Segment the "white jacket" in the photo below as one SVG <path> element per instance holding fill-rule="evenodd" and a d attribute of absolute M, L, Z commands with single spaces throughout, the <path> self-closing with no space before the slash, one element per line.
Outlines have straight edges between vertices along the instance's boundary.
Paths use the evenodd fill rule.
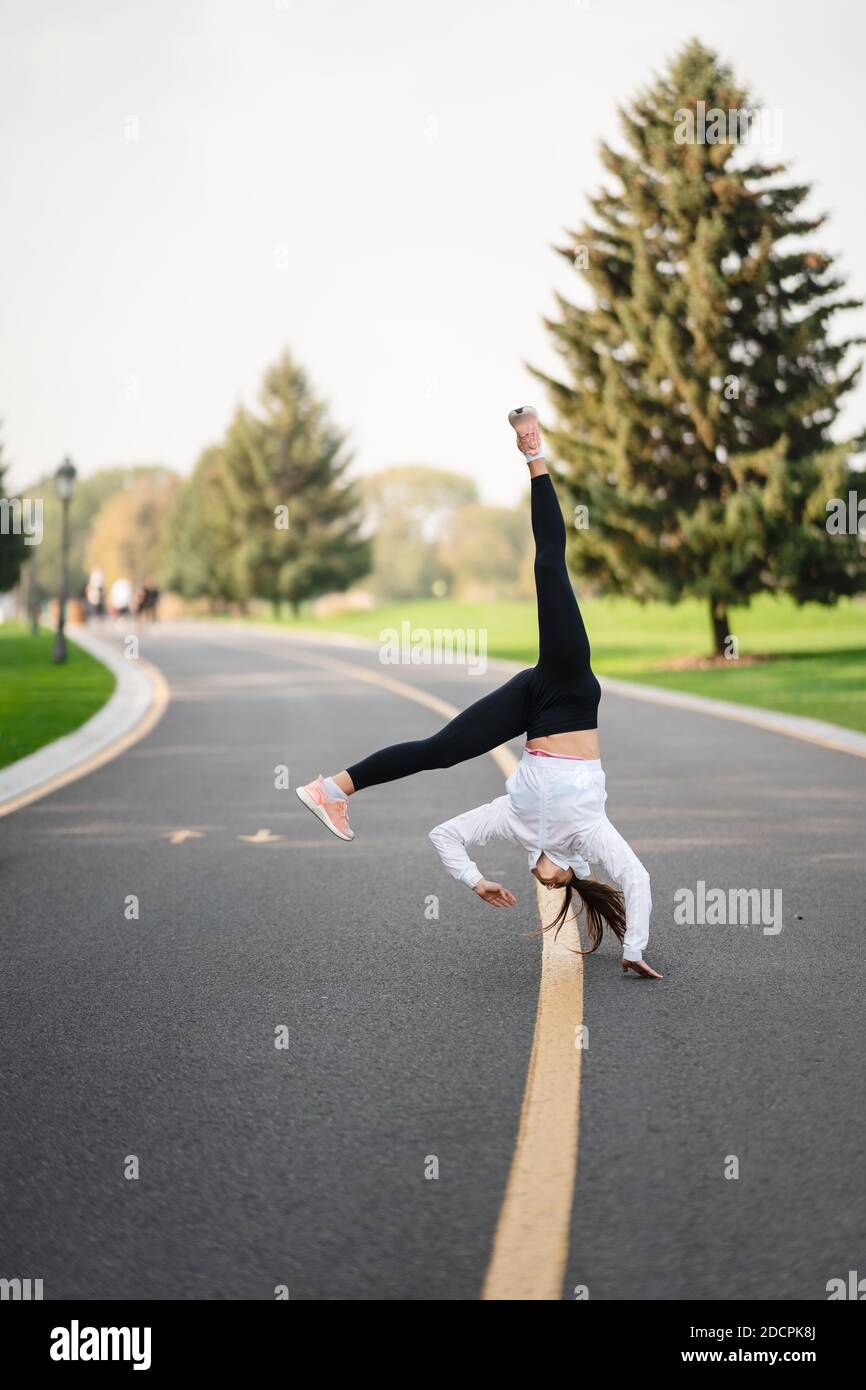
<path fill-rule="evenodd" d="M 506 782 L 506 795 L 436 826 L 429 835 L 447 870 L 455 878 L 473 888 L 484 876 L 466 852 L 466 844 L 483 845 L 496 838 L 522 845 L 528 852 L 529 867 L 533 869 L 542 851 L 561 868 L 572 867 L 577 877 L 590 877 L 589 861 L 600 863 L 605 873 L 619 885 L 624 894 L 627 926 L 622 956 L 628 960 L 640 960 L 648 938 L 651 905 L 650 878 L 643 864 L 605 815 L 605 779 L 600 760 L 570 760 L 537 756 L 525 751 L 520 762 Z"/>

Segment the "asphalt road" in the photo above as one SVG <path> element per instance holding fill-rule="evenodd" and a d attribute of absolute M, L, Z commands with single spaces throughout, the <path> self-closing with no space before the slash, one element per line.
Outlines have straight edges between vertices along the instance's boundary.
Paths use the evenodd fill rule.
<path fill-rule="evenodd" d="M 296 1299 L 477 1299 L 514 1149 L 538 995 L 540 963 L 535 897 L 522 850 L 493 844 L 477 858 L 519 895 L 516 912 L 493 911 L 444 873 L 426 835 L 433 823 L 502 793 L 502 776 L 490 758 L 365 792 L 351 804 L 357 839 L 348 847 L 324 832 L 289 790 L 275 788 L 275 766 L 288 764 L 291 786 L 352 762 L 377 745 L 434 731 L 438 715 L 393 693 L 304 663 L 323 649 L 257 633 L 163 627 L 145 635 L 141 650 L 170 681 L 173 701 L 156 729 L 118 760 L 0 821 L 3 877 L 0 1276 L 44 1279 L 45 1298 L 271 1298 L 280 1284 Z M 648 958 L 667 978 L 658 986 L 622 976 L 611 944 L 587 961 L 579 1160 L 564 1299 L 585 1284 L 591 1299 L 824 1299 L 827 1280 L 866 1268 L 863 891 L 866 830 L 866 762 L 736 723 L 606 695 L 600 713 L 610 815 L 650 868 L 655 906 Z M 782 890 L 784 927 L 677 925 L 673 894 L 702 880 L 711 887 Z M 392 674 L 461 706 L 500 683 L 502 671 L 471 678 L 450 666 L 379 668 L 375 653 L 352 650 L 339 659 Z M 139 920 L 124 915 L 129 894 L 139 898 Z M 132 1155 L 140 1177 L 123 1176 Z M 435 1156 L 440 1177 L 424 1179 Z"/>

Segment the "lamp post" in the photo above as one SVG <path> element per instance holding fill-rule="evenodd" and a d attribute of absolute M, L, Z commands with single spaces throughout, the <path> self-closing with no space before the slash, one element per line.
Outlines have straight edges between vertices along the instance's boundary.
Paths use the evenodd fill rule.
<path fill-rule="evenodd" d="M 52 655 L 53 663 L 64 663 L 67 659 L 67 653 L 65 635 L 65 613 L 68 579 L 68 507 L 73 494 L 77 473 L 71 460 L 67 456 L 55 472 L 55 489 L 61 504 L 61 559 L 60 582 L 57 626 Z"/>

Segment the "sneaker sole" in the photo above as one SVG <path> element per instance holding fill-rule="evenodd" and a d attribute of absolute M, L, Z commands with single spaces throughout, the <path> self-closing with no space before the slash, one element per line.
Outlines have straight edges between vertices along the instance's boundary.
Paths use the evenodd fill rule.
<path fill-rule="evenodd" d="M 346 835 L 335 826 L 328 816 L 326 810 L 309 795 L 303 786 L 296 789 L 296 794 L 302 803 L 317 816 L 324 825 L 337 837 L 344 841 L 350 842 L 354 838 L 354 834 Z"/>
<path fill-rule="evenodd" d="M 515 427 L 517 422 L 524 418 L 535 417 L 537 421 L 538 415 L 537 411 L 532 405 L 527 405 L 515 408 L 510 411 L 508 417 L 509 424 Z"/>

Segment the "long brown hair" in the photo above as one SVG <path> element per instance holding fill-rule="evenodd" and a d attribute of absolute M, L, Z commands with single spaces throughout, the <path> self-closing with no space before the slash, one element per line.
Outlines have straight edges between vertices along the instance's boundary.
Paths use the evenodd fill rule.
<path fill-rule="evenodd" d="M 547 931 L 554 930 L 554 940 L 557 937 L 569 914 L 575 889 L 581 901 L 581 908 L 585 917 L 587 933 L 590 943 L 588 949 L 573 952 L 584 956 L 593 953 L 601 943 L 604 924 L 610 929 L 621 943 L 624 939 L 626 924 L 625 906 L 622 892 L 603 882 L 592 878 L 577 878 L 572 871 L 572 879 L 565 885 L 562 904 L 556 917 L 551 923 L 534 931 L 531 935 L 540 935 Z M 579 919 L 579 912 L 574 915 Z"/>

